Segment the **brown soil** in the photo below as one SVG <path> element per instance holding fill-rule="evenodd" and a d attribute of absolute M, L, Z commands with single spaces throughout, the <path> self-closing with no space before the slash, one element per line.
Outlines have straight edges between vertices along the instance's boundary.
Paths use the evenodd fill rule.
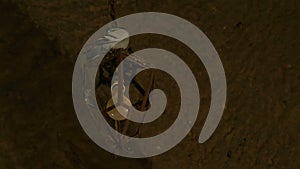
<path fill-rule="evenodd" d="M 171 150 L 161 155 L 146 159 L 131 159 L 113 156 L 93 143 L 83 131 L 76 117 L 72 102 L 71 88 L 73 67 L 80 49 L 92 33 L 110 20 L 106 0 L 74 0 L 70 1 L 54 0 L 50 1 L 46 0 L 34 1 L 0 0 L 0 16 L 2 23 L 0 27 L 0 53 L 2 61 L 0 63 L 0 91 L 1 101 L 0 118 L 0 169 L 71 168 L 93 168 L 114 169 L 118 168 L 189 169 L 251 168 L 282 169 L 300 168 L 300 146 L 300 114 L 299 95 L 300 75 L 299 66 L 300 62 L 299 51 L 299 0 L 281 1 L 266 0 L 241 2 L 236 0 L 224 1 L 190 0 L 182 1 L 178 0 L 154 1 L 129 0 L 119 1 L 116 5 L 117 17 L 137 12 L 156 11 L 174 14 L 190 21 L 202 29 L 210 39 L 219 53 L 226 73 L 228 90 L 227 103 L 221 123 L 211 139 L 203 144 L 198 144 L 197 139 L 209 108 L 210 96 L 210 87 L 207 74 L 202 64 L 187 47 L 176 41 L 162 36 L 142 35 L 131 39 L 131 47 L 136 51 L 143 48 L 152 47 L 162 48 L 174 52 L 189 64 L 199 82 L 201 97 L 201 107 L 197 122 L 190 133 L 181 143 Z M 160 119 L 144 127 L 144 135 L 163 132 L 174 120 L 178 106 L 177 95 L 170 96 L 168 109 Z M 157 76 L 157 85 L 165 89 L 171 95 L 176 85 L 163 78 L 163 73 Z"/>

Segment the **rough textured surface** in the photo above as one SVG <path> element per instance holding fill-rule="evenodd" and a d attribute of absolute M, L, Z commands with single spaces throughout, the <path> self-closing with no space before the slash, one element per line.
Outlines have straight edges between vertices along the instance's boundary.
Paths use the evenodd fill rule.
<path fill-rule="evenodd" d="M 109 21 L 107 1 L 103 0 L 44 0 L 10 1 L 0 0 L 0 16 L 2 23 L 0 27 L 0 53 L 2 61 L 0 63 L 0 94 L 1 98 L 0 121 L 0 168 L 6 169 L 59 168 L 95 168 L 112 169 L 121 168 L 186 169 L 240 168 L 283 169 L 300 168 L 300 149 L 299 145 L 300 117 L 299 92 L 300 79 L 299 34 L 299 0 L 281 1 L 268 0 L 242 2 L 237 0 L 223 1 L 190 0 L 182 1 L 147 1 L 135 0 L 117 1 L 116 9 L 118 17 L 136 12 L 149 11 L 156 11 L 174 14 L 189 20 L 203 30 L 214 44 L 221 57 L 227 75 L 228 95 L 227 105 L 221 123 L 212 138 L 204 144 L 198 144 L 197 139 L 209 108 L 210 90 L 207 74 L 201 63 L 187 47 L 171 39 L 158 36 L 146 36 L 134 37 L 130 44 L 134 50 L 150 47 L 159 47 L 172 51 L 177 54 L 189 64 L 199 82 L 202 101 L 198 121 L 188 136 L 176 147 L 164 154 L 148 159 L 135 159 L 117 158 L 95 145 L 86 135 L 79 124 L 72 105 L 71 88 L 71 78 L 74 64 L 78 53 L 89 36 L 100 27 Z M 169 107 L 165 115 L 155 123 L 164 125 L 145 125 L 145 134 L 161 131 L 171 124 L 176 115 L 175 111 L 179 106 Z M 161 76 L 157 85 L 166 86 L 170 93 L 175 84 L 165 84 Z M 176 98 L 169 102 L 176 104 Z"/>

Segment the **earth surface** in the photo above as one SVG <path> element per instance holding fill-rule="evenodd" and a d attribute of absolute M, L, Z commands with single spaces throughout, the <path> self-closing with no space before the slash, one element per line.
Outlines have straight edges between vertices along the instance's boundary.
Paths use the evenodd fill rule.
<path fill-rule="evenodd" d="M 227 98 L 226 107 L 221 122 L 212 137 L 202 145 L 197 142 L 210 105 L 210 86 L 208 76 L 200 60 L 185 46 L 176 40 L 156 35 L 140 35 L 130 39 L 130 45 L 134 51 L 150 47 L 163 48 L 177 54 L 188 64 L 196 77 L 201 95 L 201 106 L 196 124 L 182 142 L 164 154 L 144 159 L 132 159 L 115 156 L 97 146 L 85 133 L 80 125 L 73 107 L 71 90 L 73 68 L 80 50 L 88 38 L 99 28 L 110 21 L 109 10 L 106 0 L 9 0 L 0 0 L 0 54 L 1 58 L 0 67 L 0 169 L 87 169 L 91 168 L 112 169 L 229 169 L 293 169 L 300 168 L 300 108 L 299 99 L 300 95 L 299 16 L 299 0 L 280 1 L 276 0 L 252 1 L 228 0 L 230 1 L 186 0 L 145 1 L 139 0 L 117 0 L 115 6 L 116 16 L 121 17 L 132 13 L 153 11 L 174 14 L 187 20 L 199 27 L 208 37 L 214 45 L 220 56 L 225 70 L 227 81 Z M 164 90 L 168 95 L 168 104 L 164 115 L 154 122 L 143 126 L 143 136 L 160 133 L 170 126 L 176 117 L 179 106 L 177 85 L 166 74 L 159 72 L 156 78 L 156 85 Z M 138 76 L 143 80 L 143 73 Z"/>

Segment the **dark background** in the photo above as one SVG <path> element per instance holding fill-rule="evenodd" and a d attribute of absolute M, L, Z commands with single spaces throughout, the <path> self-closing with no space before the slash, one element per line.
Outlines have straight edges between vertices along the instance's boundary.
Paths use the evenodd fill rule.
<path fill-rule="evenodd" d="M 271 169 L 293 169 L 300 168 L 300 151 L 299 144 L 300 118 L 299 91 L 300 79 L 299 66 L 300 62 L 299 51 L 299 0 L 260 0 L 246 1 L 230 0 L 226 1 L 216 0 L 164 0 L 143 1 L 139 0 L 117 0 L 115 5 L 117 17 L 137 12 L 155 11 L 173 14 L 188 20 L 200 28 L 210 39 L 219 53 L 226 73 L 228 89 L 227 103 L 222 120 L 212 138 L 203 144 L 198 144 L 197 140 L 209 107 L 210 95 L 210 87 L 206 71 L 200 61 L 195 59 L 192 53 L 179 44 L 163 37 L 142 36 L 133 38 L 130 44 L 134 50 L 150 47 L 159 47 L 175 52 L 187 62 L 193 71 L 199 83 L 201 95 L 201 107 L 197 122 L 190 133 L 181 143 L 171 150 L 161 155 L 146 159 L 129 159 L 115 156 L 103 150 L 91 141 L 81 128 L 72 105 L 71 85 L 73 67 L 78 54 L 86 40 L 99 28 L 110 21 L 107 0 L 14 0 L 8 1 L 0 0 L 0 104 L 0 169 L 44 169 L 48 168 L 79 169 L 99 168 L 104 169 L 137 169 L 142 168 L 165 169 L 169 168 L 180 169 L 244 169 L 248 168 Z M 161 117 L 162 126 L 171 123 L 172 118 Z M 156 126 L 148 126 L 148 132 L 161 130 Z M 172 85 L 169 89 L 172 94 Z"/>

